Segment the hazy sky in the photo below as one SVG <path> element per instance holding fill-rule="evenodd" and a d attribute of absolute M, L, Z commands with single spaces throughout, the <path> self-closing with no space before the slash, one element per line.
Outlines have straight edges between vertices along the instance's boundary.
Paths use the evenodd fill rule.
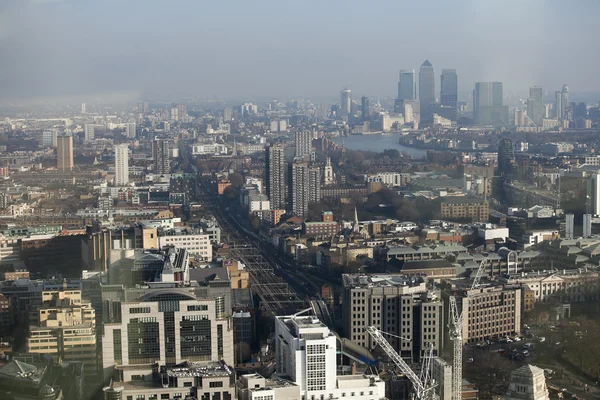
<path fill-rule="evenodd" d="M 460 90 L 471 90 L 475 81 L 502 80 L 507 90 L 526 90 L 531 85 L 540 85 L 549 91 L 557 90 L 566 82 L 574 93 L 600 91 L 600 57 L 596 26 L 600 8 L 599 0 L 396 0 L 378 1 L 304 0 L 300 1 L 272 0 L 239 1 L 235 0 L 0 0 L 0 98 L 8 99 L 113 92 L 136 92 L 145 97 L 177 98 L 183 96 L 216 97 L 220 98 L 337 96 L 341 88 L 348 86 L 356 96 L 367 94 L 374 96 L 395 95 L 399 68 L 417 68 L 426 57 L 432 62 L 438 79 L 442 68 L 457 68 Z"/>

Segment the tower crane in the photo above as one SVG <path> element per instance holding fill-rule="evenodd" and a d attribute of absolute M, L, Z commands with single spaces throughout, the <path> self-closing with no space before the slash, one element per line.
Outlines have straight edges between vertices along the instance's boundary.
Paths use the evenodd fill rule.
<path fill-rule="evenodd" d="M 394 349 L 384 337 L 382 332 L 373 326 L 370 326 L 365 329 L 373 339 L 383 350 L 390 358 L 400 370 L 409 380 L 412 384 L 417 400 L 434 400 L 434 395 L 433 390 L 436 386 L 431 378 L 430 369 L 431 358 L 433 351 L 433 346 L 429 346 L 426 357 L 423 361 L 423 368 L 421 372 L 421 377 L 419 377 Z"/>
<path fill-rule="evenodd" d="M 461 400 L 462 396 L 462 360 L 463 352 L 462 331 L 463 313 L 458 311 L 457 301 L 455 296 L 451 296 L 449 299 L 450 308 L 449 312 L 450 332 L 450 337 L 453 342 L 454 357 L 453 361 L 452 382 L 452 400 Z M 479 283 L 484 272 L 487 261 L 487 257 L 481 261 L 474 280 L 471 286 L 471 291 L 479 287 Z"/>

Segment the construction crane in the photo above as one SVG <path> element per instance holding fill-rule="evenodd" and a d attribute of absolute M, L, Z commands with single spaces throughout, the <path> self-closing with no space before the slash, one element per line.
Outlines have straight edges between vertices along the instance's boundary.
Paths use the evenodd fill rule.
<path fill-rule="evenodd" d="M 450 337 L 453 342 L 454 357 L 453 361 L 452 382 L 452 400 L 461 400 L 462 396 L 462 368 L 463 364 L 462 360 L 463 352 L 462 328 L 463 316 L 462 312 L 458 311 L 457 301 L 455 296 L 451 296 L 449 299 L 450 308 L 449 306 Z M 477 288 L 485 270 L 487 258 L 484 258 L 481 262 L 477 271 L 473 282 L 471 286 L 471 291 Z"/>
<path fill-rule="evenodd" d="M 394 349 L 384 337 L 382 332 L 373 326 L 370 326 L 365 329 L 373 339 L 383 350 L 390 358 L 400 370 L 409 380 L 412 384 L 415 392 L 416 399 L 421 400 L 434 400 L 434 395 L 433 390 L 436 386 L 431 377 L 430 370 L 431 358 L 433 350 L 433 346 L 430 346 L 428 350 L 428 355 L 423 361 L 423 367 L 427 370 L 421 372 L 421 377 L 418 376 Z"/>

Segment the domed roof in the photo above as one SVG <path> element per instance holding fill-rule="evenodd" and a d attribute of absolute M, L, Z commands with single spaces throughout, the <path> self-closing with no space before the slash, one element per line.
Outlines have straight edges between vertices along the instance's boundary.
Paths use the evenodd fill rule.
<path fill-rule="evenodd" d="M 427 59 L 422 63 L 421 67 L 431 67 L 432 65 Z"/>

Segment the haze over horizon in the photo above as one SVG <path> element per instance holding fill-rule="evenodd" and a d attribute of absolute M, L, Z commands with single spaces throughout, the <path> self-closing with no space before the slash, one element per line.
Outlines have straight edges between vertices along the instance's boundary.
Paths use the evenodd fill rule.
<path fill-rule="evenodd" d="M 599 56 L 595 50 L 595 21 L 600 12 L 600 1 L 582 0 L 577 2 L 497 0 L 437 1 L 410 2 L 406 1 L 285 2 L 272 0 L 253 2 L 196 2 L 185 0 L 84 1 L 80 0 L 3 0 L 0 14 L 0 99 L 24 99 L 49 96 L 74 96 L 95 93 L 135 93 L 145 97 L 216 97 L 220 98 L 269 97 L 335 97 L 345 85 L 358 95 L 395 96 L 399 69 L 417 69 L 428 58 L 434 66 L 439 92 L 439 75 L 443 68 L 456 68 L 459 78 L 459 90 L 469 93 L 475 81 L 502 81 L 506 91 L 525 92 L 529 86 L 540 85 L 549 94 L 566 83 L 573 92 L 600 92 Z"/>

